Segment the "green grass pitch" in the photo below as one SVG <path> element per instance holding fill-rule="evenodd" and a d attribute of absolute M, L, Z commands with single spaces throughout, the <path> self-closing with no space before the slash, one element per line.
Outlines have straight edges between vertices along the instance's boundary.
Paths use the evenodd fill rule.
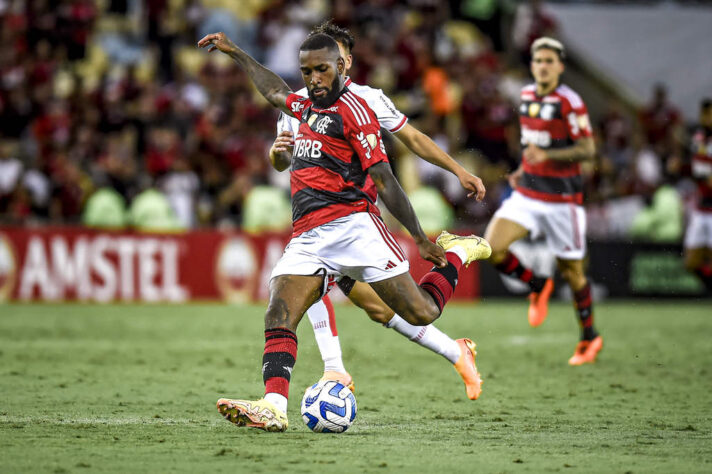
<path fill-rule="evenodd" d="M 263 306 L 181 305 L 0 305 L 0 472 L 376 472 L 662 472 L 712 472 L 712 307 L 709 302 L 613 302 L 596 305 L 597 324 L 605 340 L 598 364 L 574 368 L 566 365 L 579 333 L 570 304 L 554 303 L 547 321 L 536 330 L 526 323 L 526 303 L 524 299 L 449 306 L 436 325 L 454 337 L 470 337 L 478 343 L 478 365 L 486 381 L 481 399 L 468 401 L 459 377 L 446 360 L 369 321 L 364 313 L 351 306 L 337 306 L 337 319 L 347 368 L 355 378 L 359 411 L 352 429 L 341 435 L 313 434 L 302 423 L 298 408 L 304 389 L 321 376 L 321 361 L 306 317 L 299 329 L 299 355 L 293 375 L 288 432 L 276 434 L 235 427 L 218 416 L 214 403 L 221 396 L 252 398 L 262 396 Z"/>

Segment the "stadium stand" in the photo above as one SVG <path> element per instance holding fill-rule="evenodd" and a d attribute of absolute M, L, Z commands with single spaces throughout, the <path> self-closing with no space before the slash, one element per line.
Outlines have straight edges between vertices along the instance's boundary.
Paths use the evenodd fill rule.
<path fill-rule="evenodd" d="M 485 2 L 485 10 L 470 2 L 319 2 L 268 0 L 241 3 L 216 0 L 149 1 L 143 2 L 64 0 L 57 2 L 6 1 L 0 4 L 1 35 L 6 46 L 0 54 L 0 219 L 3 223 L 78 224 L 91 194 L 106 187 L 114 189 L 129 205 L 138 193 L 150 188 L 167 196 L 181 228 L 239 226 L 244 218 L 245 200 L 253 188 L 267 185 L 288 191 L 286 176 L 272 171 L 265 157 L 274 136 L 275 113 L 259 98 L 242 73 L 230 63 L 197 50 L 194 43 L 205 32 L 220 29 L 240 40 L 256 57 L 283 73 L 297 87 L 296 53 L 289 48 L 325 17 L 352 30 L 357 39 L 352 77 L 356 82 L 383 88 L 409 118 L 472 171 L 484 179 L 489 192 L 483 205 L 465 197 L 446 175 L 421 164 L 413 165 L 414 158 L 391 142 L 388 150 L 408 192 L 424 184 L 440 190 L 454 212 L 453 228 L 481 230 L 509 190 L 503 176 L 517 164 L 519 148 L 515 105 L 519 88 L 528 81 L 526 56 L 531 40 L 541 34 L 558 34 L 559 21 L 536 1 L 511 10 L 495 2 Z M 596 164 L 587 170 L 587 199 L 593 221 L 591 237 L 627 236 L 629 217 L 643 210 L 661 185 L 672 184 L 686 204 L 691 202 L 692 187 L 684 172 L 686 133 L 684 120 L 661 86 L 637 114 L 615 96 L 593 116 L 599 152 Z"/>

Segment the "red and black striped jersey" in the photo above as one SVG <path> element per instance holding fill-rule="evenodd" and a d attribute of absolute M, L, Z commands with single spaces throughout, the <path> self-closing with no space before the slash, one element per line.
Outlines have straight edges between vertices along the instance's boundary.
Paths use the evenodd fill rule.
<path fill-rule="evenodd" d="M 704 127 L 702 127 L 693 134 L 692 141 L 692 164 L 691 162 L 692 176 L 697 182 L 698 187 L 697 204 L 697 209 L 707 212 L 712 212 L 712 129 Z"/>
<path fill-rule="evenodd" d="M 375 115 L 364 100 L 344 87 L 339 97 L 330 107 L 323 109 L 316 108 L 309 99 L 291 93 L 287 98 L 286 105 L 300 122 L 295 138 L 290 173 L 290 180 L 292 201 L 293 237 L 338 218 L 357 212 L 369 212 L 376 215 L 381 215 L 375 204 L 377 193 L 376 186 L 366 170 L 371 166 L 388 160 L 382 140 L 379 123 Z"/>
<path fill-rule="evenodd" d="M 536 86 L 532 83 L 521 90 L 521 101 L 519 110 L 521 131 L 521 144 L 524 149 L 529 144 L 533 144 L 545 150 L 569 147 L 579 138 L 593 136 L 585 104 L 577 93 L 565 85 L 561 85 L 547 95 L 540 97 L 536 94 Z M 583 184 L 579 163 L 571 163 L 549 160 L 532 166 L 524 159 L 522 163 L 523 175 L 517 190 L 527 196 L 535 199 L 553 202 L 569 202 L 579 204 L 583 204 Z"/>

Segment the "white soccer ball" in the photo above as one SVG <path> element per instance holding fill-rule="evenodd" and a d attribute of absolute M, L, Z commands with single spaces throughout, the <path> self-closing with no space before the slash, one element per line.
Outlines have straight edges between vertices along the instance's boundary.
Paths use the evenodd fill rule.
<path fill-rule="evenodd" d="M 306 389 L 301 405 L 301 411 L 304 422 L 312 431 L 322 433 L 340 433 L 346 431 L 352 424 L 356 416 L 357 410 L 356 400 L 352 392 L 340 382 L 331 380 L 332 381 L 320 381 Z"/>

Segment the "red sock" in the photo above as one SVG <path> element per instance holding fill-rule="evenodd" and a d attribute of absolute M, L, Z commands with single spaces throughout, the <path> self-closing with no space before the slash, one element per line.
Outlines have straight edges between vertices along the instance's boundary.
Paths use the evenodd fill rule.
<path fill-rule="evenodd" d="M 585 286 L 573 294 L 574 298 L 574 304 L 576 308 L 579 323 L 582 330 L 582 339 L 591 340 L 598 335 L 593 326 L 594 320 L 592 306 L 591 287 L 588 281 Z"/>
<path fill-rule="evenodd" d="M 424 290 L 430 294 L 441 313 L 443 308 L 452 296 L 457 283 L 458 274 L 462 266 L 462 262 L 458 256 L 452 252 L 446 252 L 446 258 L 449 264 L 442 268 L 434 267 L 420 280 L 419 285 Z"/>
<path fill-rule="evenodd" d="M 523 266 L 518 258 L 513 253 L 508 252 L 504 260 L 498 264 L 495 265 L 495 268 L 504 274 L 510 276 L 517 278 L 530 286 L 531 291 L 540 292 L 546 282 L 546 278 L 535 276 L 532 270 Z"/>
<path fill-rule="evenodd" d="M 286 328 L 275 328 L 265 330 L 265 348 L 263 356 L 263 379 L 265 386 L 265 393 L 277 393 L 288 399 L 291 371 L 295 364 L 297 353 L 297 338 L 295 333 Z"/>

